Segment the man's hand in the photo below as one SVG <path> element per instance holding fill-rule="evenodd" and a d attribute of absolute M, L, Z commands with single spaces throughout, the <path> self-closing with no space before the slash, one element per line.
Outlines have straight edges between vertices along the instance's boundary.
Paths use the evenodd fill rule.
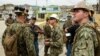
<path fill-rule="evenodd" d="M 49 46 L 50 44 L 50 42 L 44 42 L 45 45 Z"/>
<path fill-rule="evenodd" d="M 65 30 L 63 31 L 68 32 L 67 29 L 69 28 L 65 28 Z"/>

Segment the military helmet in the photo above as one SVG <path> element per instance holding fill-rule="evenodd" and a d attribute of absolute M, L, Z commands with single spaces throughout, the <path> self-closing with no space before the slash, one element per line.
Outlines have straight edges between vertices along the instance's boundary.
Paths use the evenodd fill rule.
<path fill-rule="evenodd" d="M 88 9 L 89 7 L 89 10 L 95 11 L 94 10 L 92 5 L 89 5 Z"/>
<path fill-rule="evenodd" d="M 25 8 L 17 6 L 15 6 L 14 11 L 17 16 L 25 15 Z"/>
<path fill-rule="evenodd" d="M 46 21 L 47 23 L 50 19 L 48 16 L 46 19 Z"/>
<path fill-rule="evenodd" d="M 59 19 L 58 15 L 56 14 L 51 14 L 50 16 L 50 20 L 57 19 Z"/>
<path fill-rule="evenodd" d="M 86 3 L 85 1 L 81 1 L 79 2 L 75 5 L 73 9 L 71 9 L 72 12 L 76 10 L 81 10 L 89 12 L 89 7 Z"/>

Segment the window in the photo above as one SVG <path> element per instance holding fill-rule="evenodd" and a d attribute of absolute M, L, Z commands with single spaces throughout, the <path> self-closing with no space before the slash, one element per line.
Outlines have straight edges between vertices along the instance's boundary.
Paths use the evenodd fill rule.
<path fill-rule="evenodd" d="M 42 8 L 42 10 L 46 10 L 46 8 Z"/>
<path fill-rule="evenodd" d="M 54 11 L 59 9 L 57 8 L 59 7 L 57 7 L 53 8 Z"/>
<path fill-rule="evenodd" d="M 45 14 L 41 13 L 39 14 L 39 18 L 45 19 L 43 18 L 45 18 Z"/>

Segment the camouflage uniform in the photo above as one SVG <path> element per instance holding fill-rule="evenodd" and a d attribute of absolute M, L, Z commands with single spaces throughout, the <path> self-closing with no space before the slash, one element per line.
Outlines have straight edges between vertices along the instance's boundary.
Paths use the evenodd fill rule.
<path fill-rule="evenodd" d="M 63 35 L 62 37 L 62 32 L 59 26 L 54 27 L 52 29 L 51 36 L 50 49 L 50 56 L 59 56 L 60 53 L 61 55 L 63 43 L 62 40 Z"/>
<path fill-rule="evenodd" d="M 63 29 L 68 28 L 72 26 L 72 21 L 73 20 L 70 19 L 66 20 L 63 26 Z"/>
<path fill-rule="evenodd" d="M 44 27 L 44 32 L 45 38 L 50 38 L 51 36 L 51 28 L 49 24 L 46 24 Z"/>
<path fill-rule="evenodd" d="M 72 21 L 71 18 L 68 18 L 68 20 L 66 20 L 63 26 L 64 33 L 63 40 L 65 44 L 66 42 L 66 48 L 67 52 L 66 55 L 69 56 L 70 56 L 71 52 L 72 44 L 71 45 L 70 40 L 72 40 L 72 36 L 67 36 L 66 38 L 66 34 L 65 30 L 67 27 L 67 31 L 72 25 Z M 72 32 L 67 32 L 70 33 Z M 74 31 L 74 30 L 73 29 L 73 31 Z"/>
<path fill-rule="evenodd" d="M 12 24 L 13 22 L 14 24 L 14 19 L 10 18 L 8 18 L 5 22 L 6 26 L 8 26 Z"/>
<path fill-rule="evenodd" d="M 35 53 L 35 51 L 33 43 L 33 34 L 31 34 L 30 29 L 27 25 L 26 27 L 26 24 L 22 24 L 18 22 L 14 23 L 10 26 L 10 27 L 6 29 L 3 35 L 2 42 L 5 52 L 5 55 L 8 56 L 36 56 Z M 6 33 L 9 33 L 9 35 L 12 35 L 18 32 L 19 30 L 20 32 L 21 33 L 17 34 L 16 38 L 17 37 L 12 47 L 12 50 L 7 50 L 9 49 L 5 48 L 6 47 L 3 43 L 5 38 Z M 12 53 L 11 54 L 11 52 L 12 52 Z M 9 53 L 10 53 L 10 54 L 9 55 Z"/>
<path fill-rule="evenodd" d="M 71 56 L 95 56 L 95 53 L 94 53 L 96 46 L 97 48 L 98 42 L 96 32 L 94 32 L 94 31 L 91 27 L 91 23 L 87 23 L 82 25 L 77 29 L 76 33 L 73 45 L 72 52 Z"/>
<path fill-rule="evenodd" d="M 47 38 L 49 42 L 50 39 L 51 37 L 51 28 L 49 24 L 46 24 L 44 27 L 44 34 L 45 42 Z M 46 46 L 45 44 L 45 50 L 44 48 L 45 56 L 47 56 L 48 50 L 50 46 Z"/>
<path fill-rule="evenodd" d="M 63 26 L 63 32 L 64 30 L 63 35 L 63 40 L 65 44 L 66 42 L 66 46 L 68 44 L 68 38 L 64 35 L 66 34 L 65 30 L 67 27 L 67 29 L 71 27 L 72 25 L 72 21 L 73 20 L 69 19 L 67 20 L 66 20 Z M 66 48 L 67 48 L 68 47 L 66 47 Z"/>

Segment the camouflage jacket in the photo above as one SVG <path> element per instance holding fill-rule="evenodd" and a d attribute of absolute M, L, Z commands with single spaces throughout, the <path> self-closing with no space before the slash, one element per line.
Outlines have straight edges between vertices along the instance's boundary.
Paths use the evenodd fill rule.
<path fill-rule="evenodd" d="M 73 47 L 72 48 L 72 52 L 71 56 L 95 56 L 95 52 L 94 54 L 95 49 L 98 45 L 98 42 L 96 33 L 91 27 L 90 23 L 87 23 L 82 25 L 77 29 L 76 34 L 74 40 Z"/>
<path fill-rule="evenodd" d="M 68 28 L 72 26 L 72 20 L 70 19 L 71 20 L 66 20 L 63 26 L 63 29 Z"/>
<path fill-rule="evenodd" d="M 50 48 L 50 52 L 51 56 L 53 54 L 60 54 L 62 51 L 63 41 L 62 40 L 63 38 L 62 31 L 59 26 L 57 26 L 53 28 L 51 34 L 51 39 L 50 46 L 51 44 Z"/>
<path fill-rule="evenodd" d="M 21 24 L 21 23 L 18 23 L 18 22 L 14 23 L 10 27 L 6 29 L 6 31 L 4 32 L 3 39 L 2 39 L 2 45 L 5 38 L 4 38 L 4 35 L 6 35 L 5 33 L 9 33 L 9 35 L 13 35 L 13 34 L 16 34 L 19 31 L 21 32 L 19 34 L 17 34 L 17 38 L 16 39 L 17 40 L 17 44 L 15 43 L 15 45 L 17 46 L 17 54 L 18 54 L 18 56 L 22 55 L 21 56 L 35 56 L 35 49 L 33 43 L 34 38 L 33 38 L 33 34 L 31 33 L 31 31 L 30 31 L 30 27 L 27 26 L 26 24 Z M 8 50 L 6 50 L 7 52 Z M 6 31 L 8 31 L 6 32 Z"/>
<path fill-rule="evenodd" d="M 51 28 L 49 24 L 45 24 L 47 25 L 44 25 L 43 29 L 44 27 L 44 34 L 45 38 L 50 38 L 51 36 Z"/>

